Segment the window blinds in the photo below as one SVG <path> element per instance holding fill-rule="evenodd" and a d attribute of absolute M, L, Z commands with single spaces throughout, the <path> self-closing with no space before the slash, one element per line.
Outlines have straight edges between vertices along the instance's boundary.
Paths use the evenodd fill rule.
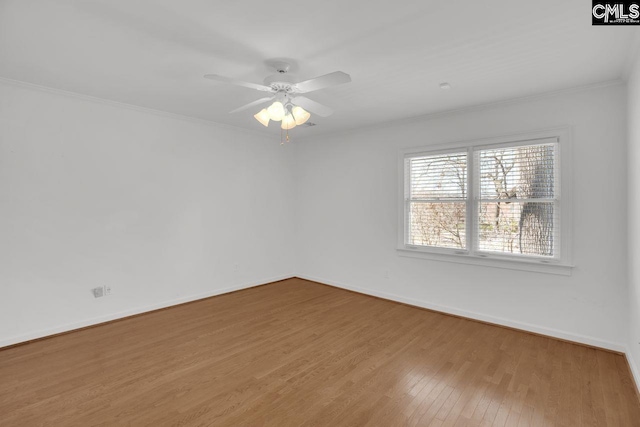
<path fill-rule="evenodd" d="M 554 256 L 555 252 L 558 217 L 556 159 L 556 144 L 548 143 L 513 147 L 486 149 L 479 150 L 476 159 L 478 164 L 479 182 L 478 225 L 478 249 L 484 251 L 543 256 Z"/>
<path fill-rule="evenodd" d="M 408 159 L 408 198 L 406 197 L 409 222 L 408 227 L 408 243 L 413 245 L 449 248 L 466 248 L 467 158 L 466 152 L 460 152 L 418 157 Z"/>
<path fill-rule="evenodd" d="M 445 153 L 411 155 L 405 159 L 405 241 L 408 245 L 537 257 L 554 257 L 558 254 L 559 242 L 559 184 L 557 138 L 525 142 L 488 147 L 471 147 Z M 469 157 L 473 159 L 472 169 L 468 167 Z"/>

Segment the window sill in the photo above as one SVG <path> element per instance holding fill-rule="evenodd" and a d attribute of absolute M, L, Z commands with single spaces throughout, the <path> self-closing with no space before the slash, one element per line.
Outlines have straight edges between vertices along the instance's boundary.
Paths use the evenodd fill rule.
<path fill-rule="evenodd" d="M 546 262 L 535 260 L 513 259 L 506 259 L 489 255 L 485 256 L 472 255 L 460 253 L 447 253 L 401 247 L 397 248 L 398 256 L 433 260 L 482 266 L 514 270 L 528 271 L 569 276 L 572 274 L 573 265 L 566 264 L 555 262 Z"/>

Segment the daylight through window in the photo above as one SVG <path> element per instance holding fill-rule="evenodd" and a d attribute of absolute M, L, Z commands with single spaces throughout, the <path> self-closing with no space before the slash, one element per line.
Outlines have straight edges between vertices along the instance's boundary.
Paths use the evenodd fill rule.
<path fill-rule="evenodd" d="M 455 253 L 487 256 L 492 254 L 533 258 L 558 259 L 560 246 L 558 146 L 556 138 L 542 140 L 463 148 L 446 152 L 410 154 L 404 157 L 405 217 L 405 246 Z"/>

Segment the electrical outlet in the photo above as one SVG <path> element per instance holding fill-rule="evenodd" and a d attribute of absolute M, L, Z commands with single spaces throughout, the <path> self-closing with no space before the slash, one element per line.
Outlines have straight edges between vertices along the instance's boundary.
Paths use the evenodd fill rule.
<path fill-rule="evenodd" d="M 99 298 L 104 296 L 104 288 L 102 287 L 95 287 L 97 288 L 93 288 L 92 291 L 94 295 L 95 298 Z"/>
<path fill-rule="evenodd" d="M 105 285 L 104 288 L 104 295 L 107 296 L 111 295 L 112 292 L 111 285 Z"/>

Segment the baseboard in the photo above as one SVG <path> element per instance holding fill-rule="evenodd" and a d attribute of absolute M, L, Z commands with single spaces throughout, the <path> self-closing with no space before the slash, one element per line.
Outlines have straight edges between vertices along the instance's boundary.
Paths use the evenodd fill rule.
<path fill-rule="evenodd" d="M 631 375 L 634 382 L 635 390 L 639 400 L 640 400 L 640 371 L 637 364 L 635 362 L 629 349 L 627 347 L 625 354 L 628 365 L 632 375 Z"/>
<path fill-rule="evenodd" d="M 83 320 L 78 322 L 68 323 L 44 330 L 37 331 L 32 333 L 6 339 L 0 340 L 0 350 L 6 347 L 11 347 L 28 342 L 66 333 L 85 328 L 99 325 L 105 323 L 122 319 L 170 307 L 229 293 L 287 279 L 292 277 L 292 275 L 282 275 L 254 282 L 248 282 L 238 285 L 200 294 L 188 296 L 181 298 L 123 311 L 118 312 L 111 314 Z"/>
<path fill-rule="evenodd" d="M 363 294 L 406 304 L 439 312 L 495 325 L 506 327 L 562 340 L 588 346 L 611 351 L 621 354 L 627 354 L 627 349 L 625 345 L 607 341 L 596 338 L 531 324 L 460 309 L 431 303 L 426 301 L 409 298 L 386 292 L 362 288 L 316 277 L 299 274 L 295 277 Z"/>

